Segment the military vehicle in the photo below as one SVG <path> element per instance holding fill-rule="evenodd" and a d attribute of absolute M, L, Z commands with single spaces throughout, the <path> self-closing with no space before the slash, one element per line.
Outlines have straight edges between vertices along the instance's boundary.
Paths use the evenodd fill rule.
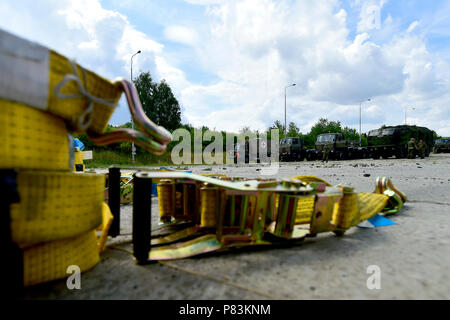
<path fill-rule="evenodd" d="M 324 149 L 328 147 L 329 153 L 329 160 L 341 160 L 352 159 L 365 158 L 369 156 L 368 151 L 366 147 L 361 147 L 359 141 L 346 140 L 342 133 L 325 133 L 317 136 L 317 139 L 315 145 L 315 149 L 310 149 L 306 150 L 306 158 L 308 161 L 315 160 L 321 160 Z"/>
<path fill-rule="evenodd" d="M 280 161 L 303 161 L 305 157 L 305 152 L 303 149 L 303 140 L 299 137 L 288 137 L 280 140 L 279 150 L 280 154 Z"/>
<path fill-rule="evenodd" d="M 443 138 L 441 139 L 436 139 L 433 151 L 435 153 L 447 152 L 446 153 L 450 152 L 450 138 Z"/>
<path fill-rule="evenodd" d="M 411 138 L 415 138 L 416 143 L 421 139 L 426 143 L 427 149 L 424 155 L 429 156 L 430 151 L 434 145 L 433 140 L 433 132 L 427 128 L 423 127 L 407 125 L 400 125 L 398 126 L 385 126 L 378 129 L 369 131 L 367 135 L 368 147 L 373 159 L 386 158 L 393 156 L 397 158 L 404 158 L 408 155 L 407 144 Z"/>

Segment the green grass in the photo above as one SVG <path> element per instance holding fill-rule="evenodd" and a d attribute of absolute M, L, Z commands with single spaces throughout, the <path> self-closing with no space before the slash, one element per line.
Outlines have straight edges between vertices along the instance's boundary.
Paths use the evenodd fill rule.
<path fill-rule="evenodd" d="M 131 154 L 119 152 L 100 150 L 93 150 L 93 160 L 84 160 L 85 168 L 102 168 L 112 166 L 112 165 L 121 167 L 134 166 L 156 166 L 175 165 L 171 159 L 171 153 L 167 152 L 162 155 L 155 155 L 147 153 L 145 154 L 136 154 L 135 163 L 133 163 L 131 158 Z M 193 165 L 193 156 L 192 161 L 189 165 Z M 223 153 L 225 164 L 225 152 L 224 155 Z"/>
<path fill-rule="evenodd" d="M 126 154 L 118 152 L 108 151 L 93 151 L 93 160 L 84 160 L 86 168 L 91 168 L 108 167 L 113 165 L 118 166 L 152 166 L 169 165 L 173 165 L 170 157 L 170 153 L 166 153 L 160 156 L 155 155 L 151 154 L 136 154 L 135 163 L 132 162 L 131 154 Z"/>

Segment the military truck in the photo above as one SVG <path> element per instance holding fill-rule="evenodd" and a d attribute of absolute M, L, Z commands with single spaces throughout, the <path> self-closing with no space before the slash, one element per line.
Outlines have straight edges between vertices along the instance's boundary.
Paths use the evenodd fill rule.
<path fill-rule="evenodd" d="M 378 129 L 372 130 L 367 133 L 368 147 L 373 159 L 386 158 L 393 156 L 397 158 L 405 158 L 408 153 L 407 144 L 411 138 L 415 138 L 416 144 L 421 138 L 426 144 L 428 146 L 425 154 L 428 158 L 430 151 L 434 145 L 433 140 L 433 132 L 427 128 L 423 127 L 407 125 L 400 125 L 396 126 L 384 126 Z"/>
<path fill-rule="evenodd" d="M 321 160 L 324 149 L 328 147 L 329 153 L 329 160 L 342 160 L 351 159 L 366 158 L 368 155 L 368 151 L 366 147 L 361 147 L 359 141 L 346 140 L 342 133 L 325 133 L 317 136 L 315 144 L 315 149 L 310 149 L 306 150 L 306 158 L 308 161 L 315 160 Z"/>
<path fill-rule="evenodd" d="M 280 156 L 280 161 L 303 161 L 305 157 L 305 152 L 303 148 L 303 140 L 299 137 L 288 137 L 280 140 L 279 150 Z"/>
<path fill-rule="evenodd" d="M 435 142 L 434 148 L 433 151 L 435 153 L 439 153 L 443 152 L 447 153 L 450 152 L 450 138 L 443 138 L 441 139 L 437 139 Z"/>

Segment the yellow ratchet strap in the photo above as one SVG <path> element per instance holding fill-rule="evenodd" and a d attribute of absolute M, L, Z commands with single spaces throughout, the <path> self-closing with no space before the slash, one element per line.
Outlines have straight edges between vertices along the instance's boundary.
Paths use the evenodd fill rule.
<path fill-rule="evenodd" d="M 47 111 L 64 119 L 71 124 L 75 132 L 83 132 L 88 130 L 97 133 L 101 133 L 105 130 L 109 120 L 113 113 L 122 93 L 120 86 L 91 72 L 72 62 L 65 57 L 51 50 L 49 50 L 49 71 L 48 106 Z M 88 109 L 92 101 L 92 110 Z M 90 114 L 84 111 L 90 110 Z"/>
<path fill-rule="evenodd" d="M 132 84 L 126 80 L 120 78 L 113 82 L 99 76 L 52 50 L 0 30 L 0 99 L 19 102 L 30 107 L 44 111 L 63 119 L 73 133 L 87 133 L 96 144 L 102 145 L 124 141 L 133 142 L 150 152 L 157 154 L 164 153 L 167 145 L 171 140 L 171 134 L 163 128 L 158 126 L 147 118 L 140 103 L 138 93 Z M 108 123 L 121 96 L 122 92 L 125 92 L 131 115 L 134 121 L 140 130 L 120 129 L 112 132 L 104 133 Z"/>
<path fill-rule="evenodd" d="M 109 206 L 105 203 L 103 203 L 102 206 L 102 225 L 97 229 L 102 232 L 101 233 L 101 234 L 98 241 L 98 248 L 100 254 L 103 250 L 104 250 L 108 235 L 108 232 L 114 218 L 110 210 Z"/>
<path fill-rule="evenodd" d="M 324 180 L 320 178 L 310 175 L 306 175 L 302 176 L 296 176 L 289 179 L 294 180 L 300 180 L 308 184 L 313 182 L 320 183 L 325 183 L 327 187 L 328 186 L 331 186 L 331 184 Z"/>
<path fill-rule="evenodd" d="M 93 229 L 75 237 L 43 243 L 27 248 L 23 250 L 24 271 L 24 286 L 29 286 L 44 282 L 51 281 L 57 279 L 66 278 L 72 273 L 68 273 L 68 267 L 73 266 L 79 267 L 81 271 L 85 271 L 95 266 L 100 260 L 96 234 Z"/>
<path fill-rule="evenodd" d="M 388 196 L 388 202 L 387 206 L 383 210 L 383 214 L 386 215 L 394 214 L 400 211 L 407 199 L 406 195 L 400 191 L 395 187 L 390 179 L 386 177 L 378 177 L 376 181 L 376 187 L 374 192 Z"/>
<path fill-rule="evenodd" d="M 356 193 L 353 188 L 348 187 L 338 186 L 339 191 L 342 195 L 338 201 L 332 206 L 331 223 L 339 229 L 344 230 L 357 225 L 361 222 L 370 218 L 381 212 L 386 212 L 390 207 L 389 203 L 393 201 L 398 205 L 396 194 L 392 194 L 391 189 L 397 190 L 388 178 L 377 178 L 377 190 L 373 193 Z M 299 225 L 310 223 L 315 210 L 316 196 L 306 196 L 298 199 L 296 210 L 295 224 Z M 328 186 L 332 186 L 327 182 L 320 178 L 312 176 L 297 176 L 290 179 L 300 180 L 306 183 L 324 183 Z M 278 196 L 275 199 L 275 206 L 278 207 Z M 400 206 L 404 203 L 400 200 Z M 385 192 L 388 187 L 390 186 L 389 190 Z M 405 200 L 407 198 L 402 194 Z M 383 190 L 382 186 L 385 186 Z"/>
<path fill-rule="evenodd" d="M 104 184 L 104 175 L 99 174 L 63 172 L 28 171 L 18 171 L 17 182 L 20 202 L 11 205 L 10 209 L 11 219 L 11 230 L 13 241 L 23 248 L 34 244 L 78 236 L 83 233 L 96 228 L 102 224 L 103 196 Z"/>
<path fill-rule="evenodd" d="M 34 169 L 47 170 L 65 171 L 69 170 L 70 164 L 69 141 L 66 126 L 63 120 L 55 116 L 42 111 L 28 107 L 22 103 L 5 100 L 0 98 L 0 140 L 2 144 L 2 154 L 0 158 L 0 168 Z"/>

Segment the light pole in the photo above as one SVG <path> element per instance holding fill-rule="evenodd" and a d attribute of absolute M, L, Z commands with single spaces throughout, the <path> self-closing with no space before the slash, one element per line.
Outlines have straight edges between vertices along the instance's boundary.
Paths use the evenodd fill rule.
<path fill-rule="evenodd" d="M 285 87 L 285 121 L 284 136 L 286 139 L 286 132 L 287 128 L 286 121 L 286 89 L 289 87 L 297 85 L 294 83 Z"/>
<path fill-rule="evenodd" d="M 362 118 L 361 115 L 361 106 L 363 102 L 367 101 L 371 101 L 370 97 L 369 99 L 364 100 L 360 102 L 359 111 L 359 130 L 360 146 L 361 144 L 362 137 L 361 132 L 361 121 L 362 123 L 361 118 Z"/>
<path fill-rule="evenodd" d="M 136 55 L 141 53 L 141 51 L 139 50 L 134 54 L 132 55 L 131 60 L 131 71 L 130 78 L 132 85 L 133 83 L 133 73 L 132 69 L 133 57 Z M 136 152 L 135 151 L 135 146 L 133 141 L 132 144 L 132 161 L 134 164 L 135 160 L 135 156 Z M 131 118 L 132 128 L 134 131 L 134 123 L 133 118 Z"/>
<path fill-rule="evenodd" d="M 407 113 L 408 107 L 406 107 L 405 110 L 405 125 L 407 125 Z M 415 110 L 415 107 L 411 107 L 411 110 Z"/>

